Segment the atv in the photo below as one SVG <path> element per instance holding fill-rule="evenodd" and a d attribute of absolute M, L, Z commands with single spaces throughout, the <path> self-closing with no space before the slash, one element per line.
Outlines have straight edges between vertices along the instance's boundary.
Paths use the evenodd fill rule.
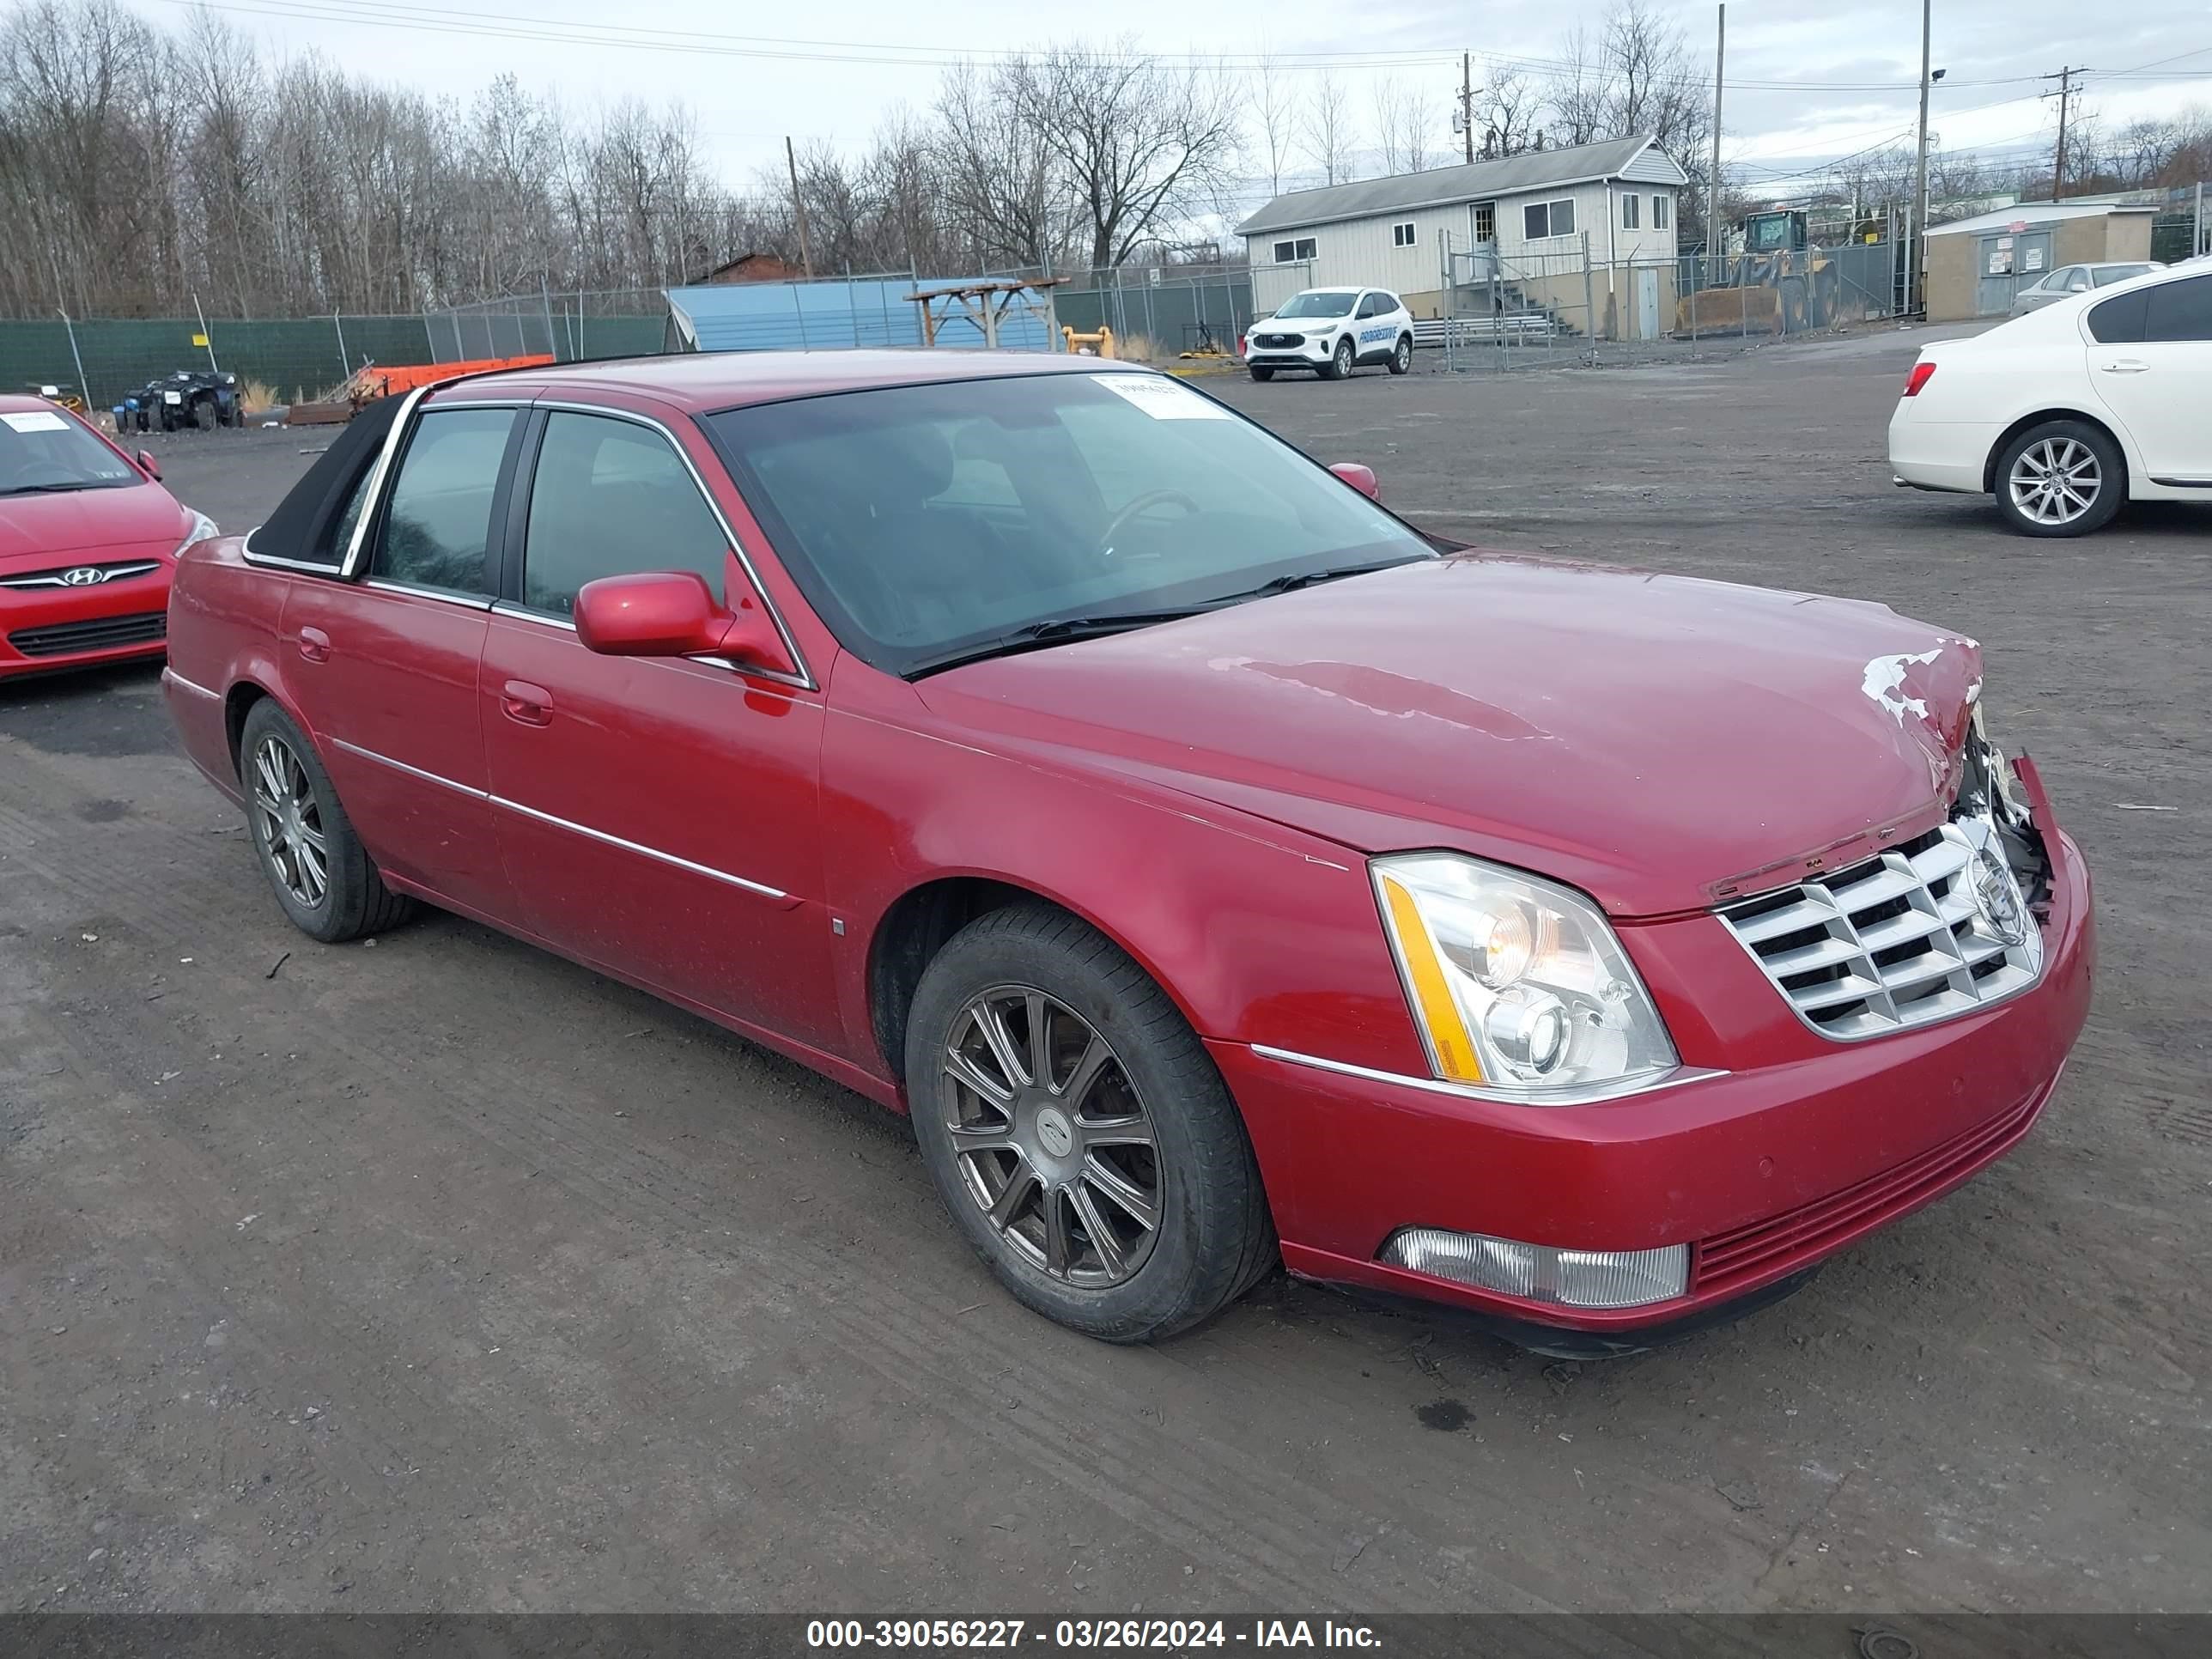
<path fill-rule="evenodd" d="M 242 426 L 243 417 L 235 374 L 210 370 L 181 370 L 155 380 L 125 398 L 115 412 L 118 431 L 127 424 L 142 433 L 156 426 L 167 433 L 188 425 L 209 431 L 219 426 Z"/>

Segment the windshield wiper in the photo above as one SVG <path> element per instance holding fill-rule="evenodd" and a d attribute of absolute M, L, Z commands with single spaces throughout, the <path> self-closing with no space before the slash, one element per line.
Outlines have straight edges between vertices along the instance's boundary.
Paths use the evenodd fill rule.
<path fill-rule="evenodd" d="M 1287 574 L 1273 578 L 1251 589 L 1224 597 L 1226 601 L 1269 597 L 1328 581 L 1373 573 L 1422 560 L 1420 554 L 1407 556 Z"/>
<path fill-rule="evenodd" d="M 906 671 L 909 678 L 979 660 L 1078 640 L 1102 636 L 1198 615 L 1212 606 L 1200 606 L 1048 619 L 1031 623 L 988 641 L 969 647 L 941 658 L 927 660 Z"/>
<path fill-rule="evenodd" d="M 0 489 L 0 496 L 40 493 L 72 493 L 97 486 L 82 482 L 65 482 L 25 484 Z"/>

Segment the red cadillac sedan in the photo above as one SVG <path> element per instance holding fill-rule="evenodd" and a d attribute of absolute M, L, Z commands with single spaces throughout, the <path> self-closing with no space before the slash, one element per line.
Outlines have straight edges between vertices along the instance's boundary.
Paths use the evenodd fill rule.
<path fill-rule="evenodd" d="M 149 453 L 132 458 L 71 413 L 37 397 L 0 394 L 0 678 L 160 655 L 164 648 L 167 603 L 175 559 L 191 543 L 219 533 L 213 521 L 177 502 L 159 483 L 160 471 Z"/>
<path fill-rule="evenodd" d="M 2027 758 L 2008 758 L 1984 732 L 1977 646 L 1875 605 L 1462 549 L 1385 511 L 1364 467 L 1324 468 L 1181 381 L 1095 359 L 939 352 L 669 358 L 472 377 L 379 404 L 348 429 L 261 528 L 188 551 L 173 594 L 167 697 L 187 751 L 245 813 L 277 903 L 313 938 L 339 942 L 394 925 L 419 901 L 472 917 L 666 998 L 905 1112 L 951 1219 L 1016 1297 L 1109 1340 L 1152 1340 L 1206 1320 L 1270 1270 L 1458 1305 L 1554 1352 L 1626 1350 L 1794 1288 L 1823 1257 L 1964 1182 L 2028 1133 L 2085 1018 L 2094 956 L 2089 876 Z"/>

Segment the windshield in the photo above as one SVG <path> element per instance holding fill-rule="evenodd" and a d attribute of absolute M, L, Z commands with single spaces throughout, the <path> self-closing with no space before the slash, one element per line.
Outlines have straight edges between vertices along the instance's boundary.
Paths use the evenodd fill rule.
<path fill-rule="evenodd" d="M 2093 279 L 2095 286 L 2100 287 L 2146 274 L 2154 267 L 2148 264 L 2130 264 L 2094 267 L 2093 270 Z"/>
<path fill-rule="evenodd" d="M 141 481 L 140 475 L 118 454 L 58 410 L 0 412 L 0 495 L 129 486 Z"/>
<path fill-rule="evenodd" d="M 1149 613 L 1187 611 L 1328 571 L 1435 556 L 1428 543 L 1371 501 L 1265 431 L 1177 381 L 1158 375 L 1122 373 L 1042 374 L 864 391 L 727 410 L 705 422 L 793 577 L 848 649 L 886 672 L 908 675 L 1005 646 L 1017 631 L 1057 621 L 1146 620 Z"/>
<path fill-rule="evenodd" d="M 1349 315 L 1358 295 L 1352 293 L 1344 292 L 1308 291 L 1297 295 L 1273 313 L 1275 318 L 1332 318 Z"/>

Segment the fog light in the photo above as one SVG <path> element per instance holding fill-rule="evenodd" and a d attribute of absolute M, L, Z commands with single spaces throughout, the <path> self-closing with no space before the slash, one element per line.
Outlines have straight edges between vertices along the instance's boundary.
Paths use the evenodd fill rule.
<path fill-rule="evenodd" d="M 1573 1307 L 1616 1310 L 1664 1301 L 1686 1293 L 1689 1254 L 1687 1244 L 1640 1250 L 1604 1251 L 1559 1249 L 1486 1236 L 1418 1227 L 1401 1230 L 1384 1243 L 1380 1260 L 1393 1265 L 1509 1295 Z"/>

